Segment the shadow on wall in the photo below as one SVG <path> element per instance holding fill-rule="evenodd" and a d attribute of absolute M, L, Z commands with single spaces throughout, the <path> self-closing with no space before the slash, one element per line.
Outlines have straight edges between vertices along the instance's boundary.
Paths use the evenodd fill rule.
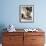
<path fill-rule="evenodd" d="M 4 30 L 4 28 L 6 28 L 4 24 L 0 24 L 0 43 L 2 43 L 2 38 L 3 34 L 1 34 L 7 30 Z"/>

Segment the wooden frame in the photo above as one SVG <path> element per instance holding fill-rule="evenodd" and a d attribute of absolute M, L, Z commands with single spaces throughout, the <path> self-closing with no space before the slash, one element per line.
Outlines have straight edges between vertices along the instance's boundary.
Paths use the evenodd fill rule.
<path fill-rule="evenodd" d="M 30 22 L 34 22 L 34 5 L 20 5 L 19 8 L 19 18 L 20 22 L 27 22 L 25 23 Z"/>

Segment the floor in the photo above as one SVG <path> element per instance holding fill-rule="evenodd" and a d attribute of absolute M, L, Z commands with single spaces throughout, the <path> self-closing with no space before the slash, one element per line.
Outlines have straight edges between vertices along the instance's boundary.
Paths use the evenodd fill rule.
<path fill-rule="evenodd" d="M 0 44 L 0 46 L 2 46 L 2 44 Z"/>

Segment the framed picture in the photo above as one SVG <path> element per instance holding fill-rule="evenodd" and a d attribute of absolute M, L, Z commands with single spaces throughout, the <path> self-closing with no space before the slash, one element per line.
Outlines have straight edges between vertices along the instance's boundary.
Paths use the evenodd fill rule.
<path fill-rule="evenodd" d="M 19 18 L 20 22 L 34 22 L 34 5 L 20 5 L 19 8 Z"/>

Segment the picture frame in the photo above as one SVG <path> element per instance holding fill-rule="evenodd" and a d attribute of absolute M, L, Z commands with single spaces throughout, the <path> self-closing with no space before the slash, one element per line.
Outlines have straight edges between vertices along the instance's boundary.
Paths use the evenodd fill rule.
<path fill-rule="evenodd" d="M 19 5 L 19 18 L 20 22 L 23 22 L 21 23 L 26 22 L 24 23 L 34 22 L 34 5 Z"/>

